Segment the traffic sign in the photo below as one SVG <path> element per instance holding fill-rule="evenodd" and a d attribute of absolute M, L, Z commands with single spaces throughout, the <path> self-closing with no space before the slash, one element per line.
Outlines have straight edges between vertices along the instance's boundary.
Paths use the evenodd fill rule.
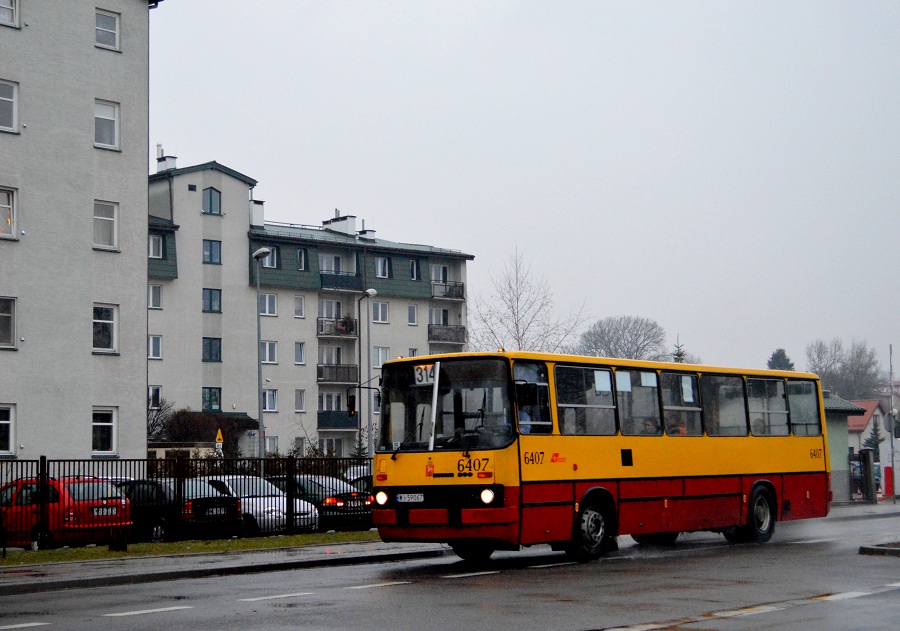
<path fill-rule="evenodd" d="M 222 430 L 218 429 L 216 440 L 217 445 L 218 444 L 222 444 L 223 443 L 223 439 Z"/>

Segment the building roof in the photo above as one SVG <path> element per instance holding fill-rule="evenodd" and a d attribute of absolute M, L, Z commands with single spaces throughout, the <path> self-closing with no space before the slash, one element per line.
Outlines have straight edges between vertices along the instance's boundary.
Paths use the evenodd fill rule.
<path fill-rule="evenodd" d="M 209 170 L 216 170 L 242 181 L 251 187 L 255 187 L 258 182 L 252 178 L 218 163 L 215 160 L 207 163 L 181 168 L 169 169 L 149 175 L 149 182 L 166 179 L 171 176 L 177 176 L 194 172 Z"/>
<path fill-rule="evenodd" d="M 442 256 L 473 260 L 475 256 L 456 250 L 447 249 L 426 245 L 397 242 L 356 234 L 349 234 L 335 230 L 306 225 L 287 224 L 276 222 L 266 222 L 262 230 L 257 226 L 252 229 L 253 236 L 260 237 L 280 238 L 319 244 L 324 244 L 354 248 L 367 247 L 375 250 L 438 255 Z"/>
<path fill-rule="evenodd" d="M 853 400 L 852 403 L 864 408 L 865 412 L 859 416 L 848 416 L 848 432 L 862 432 L 870 422 L 873 415 L 879 409 L 883 415 L 884 411 L 881 407 L 880 401 L 876 400 Z"/>
<path fill-rule="evenodd" d="M 857 416 L 865 414 L 866 409 L 861 406 L 833 395 L 829 392 L 825 391 L 823 394 L 823 404 L 826 413 L 832 412 L 837 413 L 847 414 L 849 420 L 849 416 Z"/>

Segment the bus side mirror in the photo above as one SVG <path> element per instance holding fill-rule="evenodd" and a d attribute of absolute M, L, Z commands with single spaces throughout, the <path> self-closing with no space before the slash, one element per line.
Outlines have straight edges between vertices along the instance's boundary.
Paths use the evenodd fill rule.
<path fill-rule="evenodd" d="M 375 409 L 380 409 L 381 407 L 381 395 L 380 391 L 376 391 L 374 395 L 374 403 Z"/>
<path fill-rule="evenodd" d="M 521 382 L 516 382 L 516 398 L 518 406 L 534 406 L 538 404 L 538 388 L 537 384 Z"/>

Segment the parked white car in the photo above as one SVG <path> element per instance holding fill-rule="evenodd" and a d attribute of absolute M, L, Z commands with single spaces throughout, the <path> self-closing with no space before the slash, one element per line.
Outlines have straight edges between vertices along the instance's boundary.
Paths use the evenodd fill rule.
<path fill-rule="evenodd" d="M 277 533 L 285 531 L 287 524 L 287 495 L 271 483 L 257 476 L 239 475 L 216 475 L 203 478 L 212 486 L 221 492 L 240 498 L 245 526 L 245 534 Z M 295 528 L 299 530 L 315 531 L 318 527 L 318 512 L 315 506 L 307 501 L 298 499 L 295 503 Z"/>

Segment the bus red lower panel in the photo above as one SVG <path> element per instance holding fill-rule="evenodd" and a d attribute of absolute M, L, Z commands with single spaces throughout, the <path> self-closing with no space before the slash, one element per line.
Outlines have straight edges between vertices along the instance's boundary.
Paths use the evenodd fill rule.
<path fill-rule="evenodd" d="M 407 526 L 389 525 L 382 523 L 378 528 L 379 534 L 384 542 L 412 542 L 416 541 L 427 542 L 448 542 L 463 539 L 482 539 L 507 542 L 511 547 L 518 544 L 518 524 L 468 526 L 464 527 L 431 525 L 423 526 L 405 525 Z"/>
<path fill-rule="evenodd" d="M 780 519 L 784 521 L 826 516 L 828 512 L 828 485 L 827 474 L 823 473 L 784 475 L 782 486 L 782 496 L 780 503 Z"/>

